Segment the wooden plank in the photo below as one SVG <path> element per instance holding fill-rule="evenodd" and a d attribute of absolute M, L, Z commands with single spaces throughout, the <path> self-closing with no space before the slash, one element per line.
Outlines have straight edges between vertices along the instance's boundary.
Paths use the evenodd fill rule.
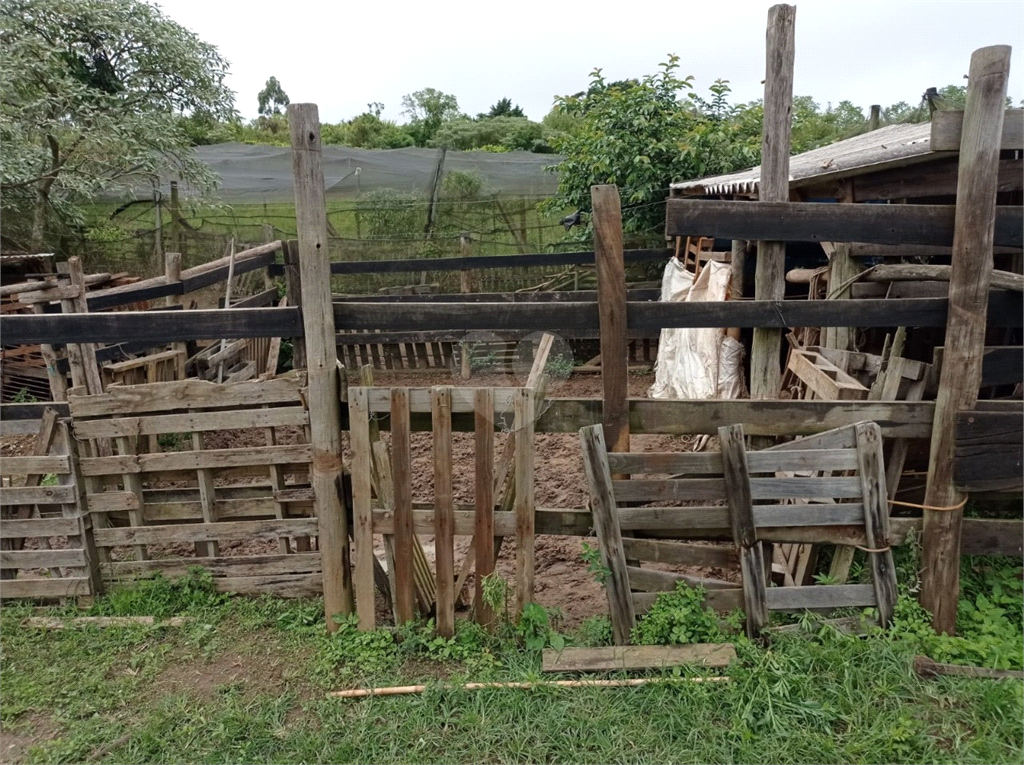
<path fill-rule="evenodd" d="M 258 381 L 250 381 L 229 385 L 219 385 L 207 381 L 192 379 L 135 386 L 116 386 L 99 395 L 85 395 L 84 391 L 73 389 L 69 392 L 69 412 L 75 419 L 111 415 L 122 417 L 129 415 L 146 415 L 186 409 L 261 407 L 266 404 L 300 404 L 299 390 L 304 384 L 300 375 L 293 375 Z"/>
<path fill-rule="evenodd" d="M 899 264 L 877 264 L 864 274 L 862 278 L 869 282 L 882 282 L 949 281 L 952 273 L 952 267 L 948 265 L 903 263 Z M 992 289 L 1010 290 L 1019 292 L 1024 290 L 1024 275 L 994 269 L 989 283 Z"/>
<path fill-rule="evenodd" d="M 191 567 L 200 566 L 215 576 L 238 577 L 260 575 L 268 576 L 286 574 L 313 573 L 321 571 L 320 553 L 310 553 L 234 556 L 197 559 L 193 557 L 164 558 L 145 561 L 121 561 L 104 564 L 102 568 L 104 575 L 115 581 L 132 576 L 148 575 L 158 571 L 167 577 L 185 576 Z"/>
<path fill-rule="evenodd" d="M 598 298 L 596 290 L 552 290 L 535 292 L 489 292 L 423 294 L 405 295 L 333 295 L 334 303 L 357 302 L 382 303 L 500 303 L 596 302 Z M 660 297 L 660 288 L 637 288 L 627 290 L 627 301 L 657 301 Z M 668 249 L 658 251 L 666 260 L 673 254 Z M 593 263 L 593 253 L 589 253 L 591 263 Z M 630 250 L 624 252 L 628 258 Z"/>
<path fill-rule="evenodd" d="M 729 547 L 683 543 L 679 542 L 647 539 L 636 539 L 624 538 L 622 541 L 626 557 L 630 559 L 669 564 L 678 564 L 728 568 L 733 567 L 740 562 L 736 550 Z"/>
<path fill-rule="evenodd" d="M 300 315 L 294 307 L 223 311 L 208 309 L 184 311 L 165 310 L 138 312 L 124 311 L 88 314 L 68 314 L 12 315 L 5 317 L 5 343 L 31 345 L 39 343 L 51 344 L 141 342 L 153 345 L 192 340 L 256 337 L 292 336 L 299 333 Z"/>
<path fill-rule="evenodd" d="M 394 496 L 394 549 L 396 617 L 400 624 L 414 619 L 413 525 L 409 415 L 409 402 L 407 389 L 395 387 L 391 393 L 391 420 L 392 424 L 391 453 Z"/>
<path fill-rule="evenodd" d="M 598 303 L 600 331 L 601 370 L 603 397 L 603 422 L 605 438 L 612 452 L 629 452 L 629 425 L 627 405 L 628 389 L 627 363 L 626 294 L 622 238 L 621 204 L 617 187 L 613 185 L 596 185 L 591 187 L 592 213 L 597 271 Z"/>
<path fill-rule="evenodd" d="M 728 613 L 744 607 L 743 593 L 741 588 L 736 587 L 731 589 L 721 589 L 707 590 L 704 594 L 704 606 L 712 609 L 718 613 Z M 658 593 L 632 593 L 631 602 L 637 616 L 647 613 L 658 597 Z"/>
<path fill-rule="evenodd" d="M 694 302 L 656 302 L 626 303 L 627 337 L 656 337 L 662 328 L 711 327 L 757 327 L 782 329 L 805 326 L 909 327 L 936 327 L 945 325 L 948 305 L 946 298 L 909 298 L 896 302 L 883 299 L 863 299 L 853 303 L 845 301 L 771 300 Z M 438 331 L 457 339 L 470 330 L 513 331 L 547 331 L 556 326 L 563 337 L 592 337 L 599 322 L 599 307 L 593 303 L 559 303 L 540 306 L 524 304 L 461 304 L 457 312 L 442 304 L 400 304 L 349 303 L 334 305 L 335 321 L 355 329 L 381 333 L 418 332 L 432 338 Z M 992 292 L 989 322 L 995 326 L 1019 327 L 1024 321 L 1021 316 L 1021 293 Z M 362 342 L 396 342 L 395 337 L 385 334 L 374 334 Z M 8 321 L 37 318 L 13 316 Z M 887 208 L 899 206 L 865 205 L 869 207 Z"/>
<path fill-rule="evenodd" d="M 726 482 L 721 478 L 697 478 L 694 479 L 612 481 L 618 502 L 646 502 L 700 500 L 724 500 L 726 496 Z M 861 496 L 861 486 L 857 477 L 831 477 L 748 478 L 752 500 L 764 500 L 795 498 L 856 498 Z"/>
<path fill-rule="evenodd" d="M 609 572 L 605 585 L 609 606 L 615 645 L 629 644 L 635 620 L 633 601 L 631 595 L 622 538 L 617 518 L 616 501 L 612 485 L 611 474 L 605 457 L 607 453 L 602 427 L 597 424 L 580 429 L 580 437 L 584 466 L 590 493 L 590 506 L 598 539 L 603 564 Z"/>
<path fill-rule="evenodd" d="M 112 528 L 97 528 L 93 531 L 97 546 L 106 547 L 134 544 L 166 544 L 228 539 L 268 539 L 275 540 L 284 536 L 312 536 L 318 533 L 318 519 L 314 518 L 281 519 L 190 524 Z"/>
<path fill-rule="evenodd" d="M 987 346 L 983 349 L 981 386 L 1014 384 L 1024 381 L 1024 346 Z M 935 366 L 941 369 L 944 352 L 944 347 L 939 346 L 934 349 Z"/>
<path fill-rule="evenodd" d="M 968 492 L 985 491 L 1011 491 L 1021 489 L 1023 484 L 1024 461 L 1024 417 L 1019 409 L 1015 412 L 973 411 L 957 411 L 955 423 L 955 444 L 953 474 L 954 485 L 960 491 Z"/>
<path fill-rule="evenodd" d="M 714 452 L 644 452 L 628 454 L 612 453 L 608 455 L 610 468 L 617 473 L 632 474 L 666 474 L 683 473 L 697 475 L 704 473 L 722 473 L 721 454 Z M 762 451 L 747 452 L 748 466 L 751 473 L 816 469 L 823 470 L 853 470 L 857 468 L 856 454 L 853 449 L 808 449 L 801 451 L 776 452 Z"/>
<path fill-rule="evenodd" d="M 437 635 L 451 638 L 454 634 L 455 573 L 454 568 L 454 512 L 452 487 L 451 414 L 451 390 L 442 386 L 432 389 L 433 450 L 434 474 L 435 530 L 436 622 Z"/>
<path fill-rule="evenodd" d="M 4 475 L 16 476 L 21 475 L 27 476 L 33 474 L 68 474 L 70 469 L 67 455 L 48 455 L 46 456 L 4 456 L 0 467 L 0 471 Z"/>
<path fill-rule="evenodd" d="M 993 244 L 1000 244 L 999 225 L 1000 210 L 996 206 L 995 182 L 998 172 L 999 142 L 1002 132 L 1010 57 L 1010 46 L 993 46 L 976 50 L 972 56 L 962 132 L 949 299 L 950 310 L 945 339 L 945 360 L 941 369 L 930 450 L 925 506 L 953 508 L 964 499 L 953 483 L 956 411 L 973 409 L 981 382 L 987 306 L 993 261 Z M 955 630 L 959 592 L 960 547 L 962 510 L 924 511 L 922 551 L 921 605 L 933 614 L 933 626 L 937 632 L 952 634 Z M 1018 221 L 1015 234 L 1020 238 L 1024 228 Z"/>
<path fill-rule="evenodd" d="M 868 390 L 855 379 L 825 360 L 820 358 L 818 354 L 800 349 L 794 348 L 789 357 L 789 369 L 819 398 L 829 400 L 859 400 L 868 398 Z"/>
<path fill-rule="evenodd" d="M 876 597 L 873 585 L 867 584 L 856 584 L 852 585 L 829 585 L 785 587 L 775 587 L 767 589 L 767 605 L 772 610 L 796 610 L 826 608 L 863 607 L 876 605 Z"/>
<path fill-rule="evenodd" d="M 495 615 L 492 608 L 484 601 L 484 580 L 493 573 L 495 567 L 493 514 L 494 510 L 494 413 L 493 391 L 488 388 L 477 388 L 475 394 L 476 407 L 474 495 L 475 505 L 474 546 L 476 573 L 473 607 L 477 622 L 486 626 L 494 624 Z"/>
<path fill-rule="evenodd" d="M 634 671 L 652 669 L 662 669 L 675 666 L 692 665 L 714 668 L 726 667 L 736 659 L 735 647 L 731 643 L 660 646 L 615 646 L 592 648 L 566 648 L 560 651 L 549 649 L 543 651 L 542 672 L 587 672 Z"/>
<path fill-rule="evenodd" d="M 433 509 L 414 508 L 412 512 L 412 527 L 414 534 L 433 535 L 436 528 L 436 515 Z M 454 535 L 459 536 L 473 536 L 475 525 L 475 512 L 470 509 L 459 509 L 454 511 Z M 516 519 L 513 511 L 494 511 L 494 532 L 496 537 L 511 536 L 515 533 Z M 373 529 L 375 534 L 393 534 L 395 530 L 394 513 L 390 510 L 373 509 Z M 434 582 L 434 577 L 431 573 L 429 581 Z"/>
<path fill-rule="evenodd" d="M 90 580 L 86 577 L 64 577 L 60 578 L 19 579 L 0 581 L 0 598 L 8 599 L 19 598 L 50 598 L 84 596 L 90 594 Z"/>
<path fill-rule="evenodd" d="M 882 450 L 882 438 L 877 426 L 872 423 L 862 423 L 855 426 L 860 464 L 858 469 L 859 479 L 863 488 L 864 521 L 869 550 L 873 551 L 868 554 L 880 624 L 884 629 L 890 626 L 898 595 L 895 568 L 889 540 L 889 509 Z"/>
<path fill-rule="evenodd" d="M 98 476 L 116 474 L 136 474 L 162 471 L 228 468 L 235 467 L 309 463 L 313 458 L 313 448 L 308 443 L 267 447 L 246 447 L 240 448 L 130 455 L 123 455 L 108 457 L 82 458 L 82 471 L 84 476 Z"/>
<path fill-rule="evenodd" d="M 764 558 L 762 545 L 757 539 L 742 425 L 720 427 L 719 432 L 729 510 L 729 517 L 734 542 L 740 549 L 741 573 L 743 585 L 743 596 L 747 633 L 753 640 L 767 624 L 768 620 Z"/>
<path fill-rule="evenodd" d="M 5 507 L 40 504 L 69 504 L 75 501 L 76 494 L 73 486 L 36 486 L 14 487 L 4 486 L 0 491 L 0 506 Z"/>
<path fill-rule="evenodd" d="M 961 110 L 938 110 L 932 115 L 931 124 L 930 147 L 932 151 L 948 151 L 959 152 L 961 148 L 965 112 Z M 1001 135 L 998 146 L 999 151 L 1024 150 L 1024 109 L 1007 109 L 1004 116 Z"/>
<path fill-rule="evenodd" d="M 84 549 L 57 549 L 55 550 L 0 550 L 0 568 L 7 569 L 27 569 L 57 567 L 83 567 L 87 565 Z"/>
<path fill-rule="evenodd" d="M 22 622 L 23 626 L 35 629 L 56 630 L 61 630 L 69 628 L 86 628 L 90 627 L 107 628 L 143 626 L 178 627 L 185 625 L 190 621 L 190 617 L 170 617 L 159 621 L 153 616 L 106 617 L 95 616 L 83 616 L 66 619 L 59 617 L 28 617 Z"/>
<path fill-rule="evenodd" d="M 771 7 L 768 12 L 766 42 L 766 67 L 762 137 L 762 158 L 759 197 L 764 203 L 787 202 L 789 198 L 789 163 L 795 47 L 795 6 L 779 4 Z M 777 328 L 758 327 L 754 329 L 750 365 L 750 392 L 753 399 L 776 398 L 781 386 L 781 371 L 779 361 L 783 333 Z M 785 294 L 785 259 L 786 247 L 782 237 L 723 237 L 730 239 L 758 240 L 754 291 L 756 300 L 782 300 Z M 705 232 L 702 227 L 685 231 L 686 236 Z"/>
<path fill-rule="evenodd" d="M 366 389 L 361 387 L 353 387 L 349 389 L 350 437 L 352 455 L 353 533 L 355 553 L 354 588 L 360 630 L 372 630 L 375 626 L 375 611 L 373 565 L 373 533 L 371 499 L 371 449 L 369 427 L 369 412 Z"/>
<path fill-rule="evenodd" d="M 318 573 L 306 574 L 239 577 L 218 577 L 213 580 L 215 589 L 219 592 L 231 593 L 239 595 L 257 597 L 263 595 L 270 595 L 278 597 L 299 597 L 312 598 L 321 594 L 324 586 L 323 575 Z"/>
<path fill-rule="evenodd" d="M 995 679 L 1024 679 L 1024 671 L 995 669 L 951 664 L 938 663 L 925 656 L 916 656 L 914 660 L 914 672 L 923 677 L 931 678 L 940 675 Z"/>
<path fill-rule="evenodd" d="M 629 578 L 631 590 L 646 592 L 670 592 L 675 590 L 679 582 L 684 582 L 693 586 L 705 586 L 710 589 L 733 588 L 740 589 L 737 585 L 729 583 L 720 583 L 715 586 L 708 586 L 713 582 L 718 581 L 704 579 L 691 575 L 663 571 L 647 568 L 628 566 L 627 571 Z M 737 554 L 735 563 L 740 560 Z"/>
<path fill-rule="evenodd" d="M 520 615 L 527 604 L 533 602 L 535 558 L 534 539 L 535 529 L 534 463 L 535 391 L 531 389 L 520 389 L 514 403 L 515 418 L 513 438 L 515 443 L 514 476 L 515 497 L 514 508 L 516 523 L 516 615 Z"/>
<path fill-rule="evenodd" d="M 666 210 L 666 236 L 676 236 L 699 231 L 705 236 L 724 239 L 831 242 L 856 242 L 886 245 L 930 245 L 949 246 L 953 243 L 955 207 L 943 205 L 840 205 L 827 203 L 718 201 L 669 198 Z M 1017 206 L 997 207 L 993 243 L 998 246 L 1024 247 L 1024 208 Z M 961 178 L 966 159 L 961 155 Z M 994 178 L 990 189 L 994 195 Z"/>

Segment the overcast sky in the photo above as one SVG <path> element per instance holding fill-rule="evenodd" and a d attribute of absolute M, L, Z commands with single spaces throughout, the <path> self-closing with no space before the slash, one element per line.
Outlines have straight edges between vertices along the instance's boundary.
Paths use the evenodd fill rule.
<path fill-rule="evenodd" d="M 504 96 L 521 105 L 529 117 L 539 121 L 550 109 L 554 95 L 585 90 L 591 70 L 600 66 L 610 81 L 649 74 L 672 52 L 681 56 L 679 74 L 693 74 L 699 93 L 717 78 L 729 79 L 738 102 L 763 96 L 765 29 L 769 1 L 741 0 L 555 3 L 548 1 L 415 3 L 388 1 L 305 0 L 299 4 L 228 0 L 159 0 L 168 16 L 216 46 L 231 63 L 230 86 L 237 92 L 236 107 L 246 119 L 256 116 L 257 96 L 269 76 L 276 76 L 293 102 L 316 102 L 323 122 L 336 122 L 364 112 L 370 101 L 384 102 L 386 118 L 402 121 L 401 97 L 429 86 L 455 95 L 463 111 L 474 116 Z M 973 49 L 1004 43 L 1015 48 L 1008 91 L 1016 104 L 1024 97 L 1024 5 L 1018 0 L 802 0 L 797 3 L 795 94 L 812 96 L 822 104 L 848 99 L 866 110 L 871 103 L 918 102 L 927 87 L 963 83 Z"/>

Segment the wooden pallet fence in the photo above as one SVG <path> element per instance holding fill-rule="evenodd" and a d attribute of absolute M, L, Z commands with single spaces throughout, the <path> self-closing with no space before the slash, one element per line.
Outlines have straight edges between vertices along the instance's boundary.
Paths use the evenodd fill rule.
<path fill-rule="evenodd" d="M 315 595 L 322 591 L 321 561 L 311 542 L 318 534 L 314 494 L 309 484 L 311 449 L 308 440 L 309 416 L 302 393 L 305 378 L 297 373 L 287 377 L 220 385 L 195 379 L 133 386 L 116 386 L 99 395 L 84 395 L 76 388 L 68 393 L 75 438 L 85 442 L 108 438 L 116 447 L 109 457 L 81 457 L 81 472 L 95 487 L 85 496 L 89 512 L 96 520 L 93 537 L 102 557 L 101 572 L 107 582 L 158 572 L 178 577 L 192 564 L 209 569 L 219 590 L 246 594 L 271 593 L 283 596 Z M 180 545 L 192 546 L 195 555 L 182 554 Z M 245 440 L 246 446 L 227 446 L 235 438 Z M 148 448 L 153 439 L 158 443 L 155 451 Z"/>
<path fill-rule="evenodd" d="M 742 589 L 723 582 L 705 582 L 707 605 L 718 610 L 745 609 L 751 634 L 759 633 L 771 609 L 835 608 L 854 605 L 878 607 L 883 624 L 890 620 L 895 597 L 895 575 L 888 546 L 889 530 L 880 431 L 874 423 L 861 423 L 761 451 L 746 452 L 741 426 L 720 429 L 721 453 L 608 453 L 600 426 L 587 426 L 580 431 L 594 523 L 605 565 L 611 573 L 606 583 L 616 644 L 626 644 L 637 614 L 647 611 L 658 593 L 687 581 L 687 576 L 627 565 L 627 557 L 633 560 L 731 568 L 739 560 L 743 573 Z M 875 584 L 865 585 L 770 588 L 766 576 L 766 542 L 822 542 L 849 543 L 852 532 L 859 545 L 869 549 Z M 841 476 L 807 477 L 777 476 L 781 473 L 811 469 L 846 472 Z M 733 539 L 732 547 L 692 544 L 697 539 Z M 701 506 L 675 507 L 668 504 L 683 500 L 704 502 Z M 823 503 L 786 504 L 795 497 Z M 613 479 L 613 474 L 628 476 L 631 480 Z"/>
<path fill-rule="evenodd" d="M 516 553 L 515 609 L 517 614 L 533 598 L 535 512 L 532 482 L 535 390 L 528 388 L 374 388 L 361 386 L 348 388 L 349 420 L 352 449 L 352 471 L 355 553 L 354 584 L 360 629 L 372 629 L 375 625 L 374 594 L 374 534 L 394 535 L 393 593 L 400 620 L 409 619 L 414 601 L 413 538 L 415 534 L 434 534 L 436 614 L 438 634 L 453 635 L 455 610 L 458 594 L 454 548 L 454 536 L 473 536 L 477 583 L 494 570 L 493 537 L 514 536 Z M 472 414 L 475 421 L 475 503 L 469 510 L 456 506 L 453 497 L 452 414 Z M 434 496 L 428 507 L 412 502 L 409 434 L 412 416 L 429 415 L 433 434 Z M 517 496 L 511 510 L 495 510 L 494 428 L 510 428 L 516 447 L 512 468 Z M 391 468 L 393 495 L 375 496 L 372 478 L 371 419 L 387 416 L 392 432 Z M 478 604 L 476 618 L 487 625 L 493 616 Z"/>
<path fill-rule="evenodd" d="M 75 444 L 69 437 L 67 423 L 57 421 L 55 412 L 51 409 L 44 417 L 31 456 L 6 456 L 0 463 L 3 484 L 0 488 L 0 574 L 0 597 L 46 599 L 96 595 L 102 591 L 96 550 L 92 543 L 90 520 L 83 507 L 84 488 L 79 474 Z"/>

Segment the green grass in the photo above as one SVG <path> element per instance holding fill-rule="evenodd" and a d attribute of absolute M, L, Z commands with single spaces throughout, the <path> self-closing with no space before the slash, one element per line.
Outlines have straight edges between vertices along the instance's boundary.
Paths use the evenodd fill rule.
<path fill-rule="evenodd" d="M 0 718 L 5 740 L 34 741 L 24 756 L 31 762 L 801 762 L 1020 762 L 1023 756 L 1024 683 L 950 678 L 923 681 L 911 672 L 912 656 L 922 648 L 915 634 L 848 638 L 809 620 L 803 633 L 776 637 L 769 650 L 735 638 L 740 661 L 728 669 L 729 682 L 708 684 L 677 682 L 626 689 L 599 688 L 465 691 L 442 688 L 439 681 L 539 679 L 541 645 L 608 639 L 607 619 L 592 619 L 578 635 L 556 636 L 540 613 L 531 613 L 526 627 L 502 626 L 494 637 L 466 622 L 452 641 L 433 637 L 432 624 L 416 624 L 398 632 L 358 633 L 351 619 L 332 637 L 322 627 L 322 602 L 230 598 L 213 593 L 206 576 L 195 575 L 174 583 L 159 579 L 117 590 L 96 601 L 92 614 L 192 616 L 185 628 L 143 627 L 42 632 L 20 625 L 30 608 L 12 604 L 0 614 L 2 700 Z M 422 695 L 356 700 L 327 699 L 329 689 L 424 682 L 431 685 Z"/>

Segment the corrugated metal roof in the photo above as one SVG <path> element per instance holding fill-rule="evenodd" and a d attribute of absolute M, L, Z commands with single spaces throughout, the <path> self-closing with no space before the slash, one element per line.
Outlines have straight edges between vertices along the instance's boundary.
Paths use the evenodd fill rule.
<path fill-rule="evenodd" d="M 888 126 L 794 156 L 790 160 L 790 187 L 797 187 L 809 185 L 830 178 L 848 177 L 952 155 L 950 152 L 932 152 L 930 146 L 931 123 L 901 124 Z M 757 193 L 761 168 L 759 166 L 745 171 L 695 180 L 674 183 L 671 187 L 675 195 L 686 195 L 750 194 Z"/>

